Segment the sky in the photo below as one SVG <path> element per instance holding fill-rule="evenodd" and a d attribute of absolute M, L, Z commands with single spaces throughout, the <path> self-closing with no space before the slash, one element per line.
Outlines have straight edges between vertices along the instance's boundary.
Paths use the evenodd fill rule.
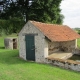
<path fill-rule="evenodd" d="M 63 21 L 64 21 L 63 24 L 66 25 L 67 25 L 72 28 L 76 28 L 76 27 L 80 28 L 80 0 L 63 0 L 61 4 L 61 7 L 60 7 L 62 10 L 62 12 L 61 12 L 64 16 L 65 17 Z"/>

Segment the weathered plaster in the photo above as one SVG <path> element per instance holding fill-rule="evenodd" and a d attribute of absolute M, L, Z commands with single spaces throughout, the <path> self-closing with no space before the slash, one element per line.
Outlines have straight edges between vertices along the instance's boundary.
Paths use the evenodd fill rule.
<path fill-rule="evenodd" d="M 50 54 L 51 54 L 58 51 L 69 52 L 73 52 L 73 51 L 76 47 L 76 43 L 77 45 L 76 40 L 71 40 L 73 41 L 60 42 L 49 42 L 48 40 L 49 53 Z"/>
<path fill-rule="evenodd" d="M 76 47 L 76 40 L 72 40 L 72 41 L 61 42 L 60 45 L 63 47 L 61 48 L 65 48 L 63 49 L 68 52 L 72 52 Z"/>

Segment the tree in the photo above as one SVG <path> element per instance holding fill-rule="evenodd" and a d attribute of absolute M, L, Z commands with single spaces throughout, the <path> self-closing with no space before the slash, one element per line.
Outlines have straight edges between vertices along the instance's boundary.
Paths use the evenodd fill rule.
<path fill-rule="evenodd" d="M 14 17 L 18 17 L 18 15 L 21 16 L 17 13 L 16 13 L 19 7 L 17 6 L 16 5 L 16 1 L 14 0 L 2 0 L 3 4 L 0 5 L 1 6 L 3 6 L 2 9 L 0 16 L 1 19 L 8 19 L 14 16 Z"/>
<path fill-rule="evenodd" d="M 34 0 L 33 4 L 31 6 L 31 10 L 29 14 L 30 14 L 29 17 L 30 15 L 30 19 L 31 19 L 43 22 L 52 23 L 62 24 L 63 20 L 63 18 L 64 18 L 62 14 L 60 14 L 61 10 L 60 8 L 60 4 L 62 0 Z"/>
<path fill-rule="evenodd" d="M 14 0 L 16 1 L 13 0 L 4 0 L 5 2 L 4 4 L 6 4 L 6 2 L 7 1 L 9 2 L 7 7 L 7 5 L 4 6 L 6 6 L 4 10 L 4 13 L 1 13 L 1 16 L 4 16 L 1 18 L 5 18 L 8 19 L 12 17 L 14 17 L 25 18 L 26 16 L 26 21 L 30 20 L 34 20 L 48 23 L 62 24 L 64 16 L 63 18 L 63 15 L 59 12 L 61 12 L 60 5 L 60 4 L 62 0 Z"/>
<path fill-rule="evenodd" d="M 25 13 L 28 13 L 25 11 L 29 10 L 26 8 L 28 8 L 28 4 L 29 0 L 2 0 L 4 1 L 3 4 L 0 5 L 3 5 L 3 9 L 4 9 L 3 13 L 1 13 L 0 18 L 5 19 L 9 19 L 15 17 L 22 18 L 23 17 Z"/>

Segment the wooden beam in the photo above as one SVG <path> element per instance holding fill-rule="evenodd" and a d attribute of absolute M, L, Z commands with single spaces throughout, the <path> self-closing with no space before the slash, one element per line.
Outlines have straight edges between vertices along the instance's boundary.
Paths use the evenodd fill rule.
<path fill-rule="evenodd" d="M 39 34 L 37 33 L 24 33 L 21 35 L 25 36 L 26 35 L 37 36 Z"/>

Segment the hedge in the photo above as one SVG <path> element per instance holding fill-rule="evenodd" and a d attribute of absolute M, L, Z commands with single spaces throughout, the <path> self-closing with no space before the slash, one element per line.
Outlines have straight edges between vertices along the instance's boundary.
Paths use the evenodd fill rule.
<path fill-rule="evenodd" d="M 21 29 L 25 23 L 23 20 L 14 18 L 15 19 L 5 20 L 0 20 L 0 36 L 2 33 L 9 34 L 14 33 L 18 33 Z"/>

